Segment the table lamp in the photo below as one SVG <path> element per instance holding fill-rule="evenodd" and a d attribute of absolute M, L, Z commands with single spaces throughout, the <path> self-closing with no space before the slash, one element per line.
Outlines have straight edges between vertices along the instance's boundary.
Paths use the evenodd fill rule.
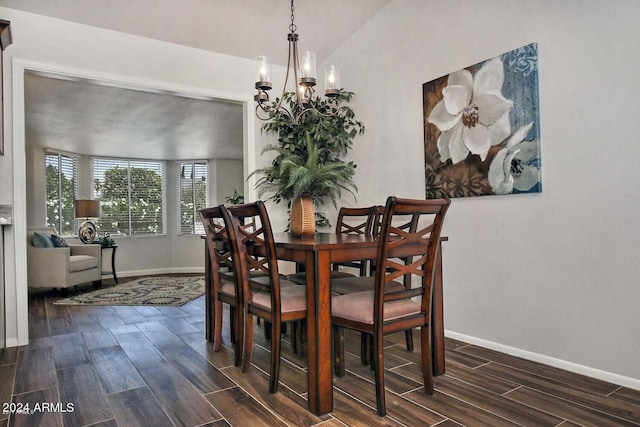
<path fill-rule="evenodd" d="M 97 236 L 97 229 L 95 223 L 89 219 L 96 219 L 100 217 L 100 200 L 83 199 L 75 200 L 75 210 L 76 218 L 86 218 L 80 225 L 78 233 L 80 240 L 85 244 L 93 242 Z"/>

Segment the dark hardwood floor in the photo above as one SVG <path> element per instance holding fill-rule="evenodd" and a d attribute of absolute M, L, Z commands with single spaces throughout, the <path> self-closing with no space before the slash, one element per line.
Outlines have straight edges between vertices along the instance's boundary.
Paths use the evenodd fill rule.
<path fill-rule="evenodd" d="M 334 381 L 334 411 L 320 418 L 307 412 L 305 360 L 292 353 L 288 342 L 284 343 L 280 391 L 272 396 L 268 392 L 268 346 L 261 333 L 256 334 L 252 370 L 245 374 L 233 366 L 232 352 L 227 348 L 216 354 L 204 338 L 204 299 L 200 298 L 181 307 L 133 307 L 65 306 L 52 304 L 60 296 L 52 291 L 31 294 L 29 318 L 31 340 L 29 346 L 6 349 L 0 362 L 0 401 L 5 409 L 27 404 L 36 411 L 31 414 L 0 414 L 0 426 L 275 426 L 468 426 L 619 426 L 640 425 L 640 392 L 513 357 L 447 338 L 446 374 L 435 379 L 435 395 L 425 395 L 420 382 L 419 353 L 407 353 L 403 345 L 404 335 L 389 337 L 385 353 L 388 417 L 381 418 L 376 415 L 372 371 L 359 363 L 359 336 L 347 333 L 347 375 Z"/>

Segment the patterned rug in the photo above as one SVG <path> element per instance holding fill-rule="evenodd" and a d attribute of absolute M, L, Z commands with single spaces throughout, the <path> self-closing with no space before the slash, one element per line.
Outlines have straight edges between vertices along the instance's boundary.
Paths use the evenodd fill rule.
<path fill-rule="evenodd" d="M 70 305 L 151 305 L 181 306 L 203 295 L 205 291 L 205 281 L 203 276 L 150 276 L 107 288 L 101 289 L 57 301 L 53 304 Z"/>

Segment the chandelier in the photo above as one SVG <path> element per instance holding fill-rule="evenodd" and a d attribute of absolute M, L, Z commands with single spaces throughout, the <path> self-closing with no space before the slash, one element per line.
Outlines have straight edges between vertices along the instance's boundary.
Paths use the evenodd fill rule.
<path fill-rule="evenodd" d="M 314 87 L 316 83 L 316 60 L 315 53 L 308 51 L 298 52 L 298 39 L 297 28 L 294 22 L 294 0 L 291 0 L 291 21 L 287 38 L 289 47 L 287 69 L 282 94 L 275 105 L 269 103 L 269 96 L 267 92 L 272 89 L 271 74 L 271 62 L 267 56 L 256 56 L 256 70 L 258 74 L 258 81 L 254 84 L 258 92 L 254 97 L 257 103 L 256 110 L 256 116 L 262 120 L 268 120 L 273 112 L 280 111 L 286 113 L 294 124 L 298 123 L 302 116 L 308 112 L 313 111 L 327 117 L 336 115 L 340 110 L 334 107 L 330 112 L 321 112 L 316 108 L 314 98 Z M 339 84 L 339 67 L 329 64 L 325 69 L 325 95 L 331 102 L 335 101 L 341 92 Z M 295 111 L 289 111 L 281 104 L 285 98 L 287 85 L 291 70 L 293 70 L 294 79 L 297 89 L 293 94 Z"/>

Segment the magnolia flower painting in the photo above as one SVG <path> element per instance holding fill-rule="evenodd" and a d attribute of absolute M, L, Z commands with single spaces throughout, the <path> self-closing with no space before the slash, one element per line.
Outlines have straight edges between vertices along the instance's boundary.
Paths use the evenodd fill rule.
<path fill-rule="evenodd" d="M 533 43 L 434 80 L 423 85 L 426 191 L 426 198 L 457 197 L 541 192 L 539 118 L 537 68 L 537 44 Z"/>

